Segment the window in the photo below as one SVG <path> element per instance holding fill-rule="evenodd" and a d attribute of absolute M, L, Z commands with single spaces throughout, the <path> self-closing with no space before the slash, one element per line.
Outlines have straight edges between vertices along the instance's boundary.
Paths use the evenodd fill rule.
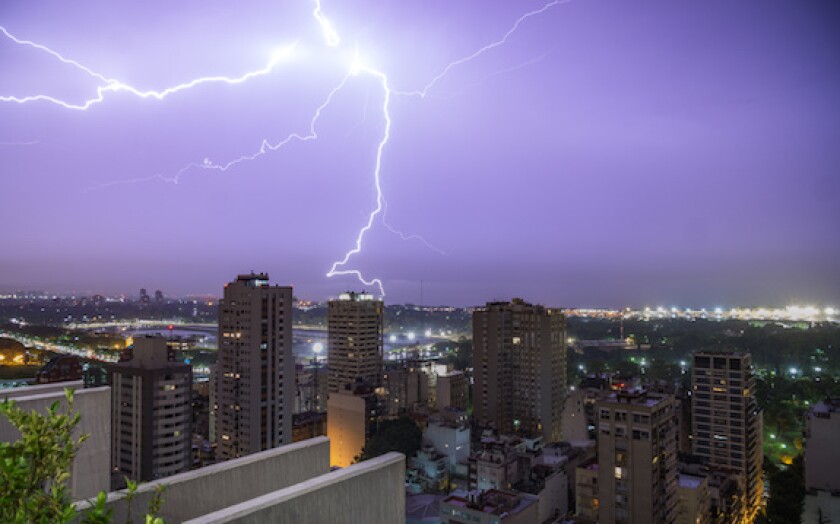
<path fill-rule="evenodd" d="M 619 480 L 623 478 L 623 468 L 621 467 L 616 467 L 613 469 L 615 469 L 614 473 L 615 479 L 619 479 Z"/>

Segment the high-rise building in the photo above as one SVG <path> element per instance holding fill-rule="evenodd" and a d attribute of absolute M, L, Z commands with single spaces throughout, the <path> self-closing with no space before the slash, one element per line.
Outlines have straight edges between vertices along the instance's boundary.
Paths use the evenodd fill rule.
<path fill-rule="evenodd" d="M 338 299 L 329 301 L 328 312 L 328 385 L 329 393 L 335 393 L 341 390 L 348 384 L 353 384 L 359 379 L 374 387 L 378 387 L 382 384 L 383 366 L 383 301 L 375 300 L 372 294 L 348 292 L 340 295 Z"/>
<path fill-rule="evenodd" d="M 564 315 L 560 309 L 553 309 L 527 303 L 520 299 L 514 299 L 510 302 L 493 302 L 473 312 L 474 418 L 481 424 L 493 423 L 501 434 L 516 432 L 542 435 L 548 443 L 561 440 L 561 420 L 566 390 L 566 327 Z"/>
<path fill-rule="evenodd" d="M 112 393 L 112 455 L 111 460 L 114 473 L 113 488 L 122 487 L 125 477 L 138 481 L 150 481 L 189 470 L 192 464 L 191 396 L 192 392 L 192 372 L 189 364 L 172 360 L 164 337 L 135 337 L 130 359 L 114 364 L 109 370 Z"/>
<path fill-rule="evenodd" d="M 734 352 L 697 352 L 693 354 L 692 379 L 692 452 L 712 469 L 737 475 L 741 483 L 743 516 L 747 522 L 752 522 L 761 508 L 763 495 L 762 469 L 763 463 L 762 436 L 762 414 L 757 404 L 755 378 L 750 354 Z"/>
<path fill-rule="evenodd" d="M 232 459 L 292 442 L 292 423 L 295 395 L 295 365 L 292 349 L 292 287 L 270 286 L 267 274 L 238 275 L 236 280 L 225 286 L 224 297 L 219 303 L 218 356 L 214 371 L 215 389 L 215 413 L 217 456 L 223 460 Z"/>
<path fill-rule="evenodd" d="M 597 508 L 599 521 L 621 524 L 672 524 L 677 517 L 678 489 L 676 460 L 679 405 L 673 396 L 638 391 L 634 392 L 617 392 L 597 402 L 598 426 Z"/>

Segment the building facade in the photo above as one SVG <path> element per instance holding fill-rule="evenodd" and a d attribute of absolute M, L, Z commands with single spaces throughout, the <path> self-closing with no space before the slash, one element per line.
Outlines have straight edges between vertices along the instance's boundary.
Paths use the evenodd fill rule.
<path fill-rule="evenodd" d="M 114 476 L 112 488 L 124 487 L 125 477 L 137 481 L 152 481 L 189 470 L 192 465 L 192 372 L 190 364 L 174 361 L 163 337 L 136 337 L 130 359 L 114 364 L 109 371 L 112 388 L 112 431 L 111 462 Z"/>
<path fill-rule="evenodd" d="M 599 521 L 620 524 L 670 524 L 675 522 L 678 498 L 677 491 L 677 416 L 678 404 L 673 396 L 638 392 L 618 392 L 597 402 L 596 409 L 598 416 L 598 505 Z"/>
<path fill-rule="evenodd" d="M 493 302 L 473 312 L 474 416 L 479 424 L 493 424 L 502 435 L 517 432 L 543 436 L 549 442 L 559 441 L 561 437 L 561 421 L 566 389 L 566 324 L 562 310 L 529 304 L 520 299 L 514 299 L 510 302 Z"/>
<path fill-rule="evenodd" d="M 292 349 L 292 287 L 270 285 L 267 274 L 253 274 L 239 275 L 236 280 L 225 286 L 224 297 L 219 304 L 218 358 L 214 371 L 215 389 L 215 434 L 217 445 L 217 457 L 223 460 L 232 459 L 292 442 L 292 419 L 295 397 L 295 364 Z"/>
<path fill-rule="evenodd" d="M 678 474 L 678 507 L 676 524 L 711 524 L 711 497 L 708 477 L 685 474 Z"/>
<path fill-rule="evenodd" d="M 383 301 L 375 300 L 372 294 L 348 292 L 340 295 L 338 299 L 329 301 L 328 310 L 328 385 L 329 393 L 337 393 L 347 384 L 353 384 L 358 378 L 377 388 L 382 384 L 383 366 Z"/>
<path fill-rule="evenodd" d="M 762 414 L 757 404 L 755 378 L 749 353 L 725 352 L 697 352 L 693 354 L 692 379 L 692 452 L 710 468 L 735 475 L 739 478 L 742 497 L 743 516 L 748 523 L 753 521 L 762 507 L 764 487 L 762 477 L 763 459 Z"/>
<path fill-rule="evenodd" d="M 438 375 L 436 383 L 436 390 L 435 394 L 436 402 L 436 409 L 443 410 L 447 408 L 453 408 L 464 411 L 467 409 L 469 397 L 469 384 L 466 375 L 461 371 L 452 371 L 445 374 Z"/>
<path fill-rule="evenodd" d="M 805 421 L 805 453 L 804 457 L 805 483 L 807 491 L 802 523 L 809 524 L 819 524 L 829 522 L 840 522 L 840 447 L 837 442 L 840 431 L 840 399 L 834 398 L 818 402 L 810 408 Z"/>
<path fill-rule="evenodd" d="M 330 394 L 327 403 L 327 435 L 330 440 L 330 462 L 331 466 L 346 467 L 354 463 L 361 455 L 365 445 L 376 429 L 381 409 L 381 399 L 370 386 L 361 381 L 357 381 L 354 385 L 349 385 L 338 392 Z"/>

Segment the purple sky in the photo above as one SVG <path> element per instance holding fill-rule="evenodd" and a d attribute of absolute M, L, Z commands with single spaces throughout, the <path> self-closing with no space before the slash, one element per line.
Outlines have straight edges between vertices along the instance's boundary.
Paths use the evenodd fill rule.
<path fill-rule="evenodd" d="M 707 0 L 702 2 L 573 0 L 526 19 L 505 43 L 450 69 L 423 97 L 391 95 L 391 135 L 382 152 L 381 184 L 387 204 L 386 223 L 408 235 L 420 235 L 446 254 L 388 231 L 378 214 L 360 252 L 345 267 L 383 280 L 389 302 L 418 301 L 421 279 L 426 303 L 474 304 L 514 296 L 559 306 L 786 304 L 796 300 L 836 306 L 840 290 L 840 9 L 833 0 Z M 298 42 L 289 58 L 266 75 L 235 85 L 203 84 L 154 101 L 118 91 L 82 112 L 47 102 L 0 102 L 0 289 L 135 293 L 142 286 L 171 294 L 220 293 L 223 283 L 250 269 L 269 272 L 274 282 L 295 284 L 298 296 L 320 299 L 360 285 L 352 276 L 324 277 L 334 262 L 342 259 L 376 205 L 374 175 L 377 147 L 384 133 L 383 88 L 373 75 L 352 76 L 324 109 L 316 125 L 318 140 L 296 142 L 223 172 L 196 168 L 183 172 L 177 184 L 164 182 L 193 161 L 223 163 L 257 151 L 263 138 L 275 144 L 294 132 L 305 136 L 316 109 L 347 74 L 356 50 L 364 64 L 387 74 L 392 91 L 420 90 L 449 64 L 501 38 L 521 15 L 544 5 L 533 1 L 443 0 L 323 0 L 323 11 L 342 39 L 337 49 L 326 46 L 309 0 L 262 2 L 207 1 L 141 2 L 4 0 L 0 6 L 0 25 L 15 37 L 40 43 L 100 73 L 143 90 L 160 90 L 210 74 L 236 77 L 264 67 L 276 49 Z M 33 47 L 19 45 L 0 35 L 0 96 L 48 95 L 77 105 L 94 96 L 101 82 Z"/>

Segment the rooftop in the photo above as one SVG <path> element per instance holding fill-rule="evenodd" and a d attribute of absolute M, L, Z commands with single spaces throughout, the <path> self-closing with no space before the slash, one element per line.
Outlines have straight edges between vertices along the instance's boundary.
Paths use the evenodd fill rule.
<path fill-rule="evenodd" d="M 650 392 L 643 390 L 623 391 L 618 391 L 603 398 L 603 402 L 622 404 L 638 405 L 639 406 L 653 407 L 668 399 L 670 396 Z"/>
<path fill-rule="evenodd" d="M 375 300 L 373 295 L 364 291 L 360 292 L 346 291 L 348 292 L 341 293 L 338 298 L 339 301 L 351 301 L 355 302 L 366 301 L 373 301 Z"/>
<path fill-rule="evenodd" d="M 684 474 L 678 474 L 678 485 L 681 487 L 691 489 L 697 489 L 703 482 L 704 478 L 696 476 Z"/>
<path fill-rule="evenodd" d="M 836 413 L 840 412 L 840 398 L 830 398 L 818 402 L 810 407 L 808 414 L 818 416 L 828 416 L 832 413 Z"/>
<path fill-rule="evenodd" d="M 538 501 L 537 497 L 523 496 L 514 492 L 510 492 L 493 489 L 484 492 L 480 492 L 476 490 L 468 493 L 458 492 L 443 499 L 442 503 L 457 506 L 492 515 L 501 515 L 505 513 L 513 514 L 517 514 Z"/>

